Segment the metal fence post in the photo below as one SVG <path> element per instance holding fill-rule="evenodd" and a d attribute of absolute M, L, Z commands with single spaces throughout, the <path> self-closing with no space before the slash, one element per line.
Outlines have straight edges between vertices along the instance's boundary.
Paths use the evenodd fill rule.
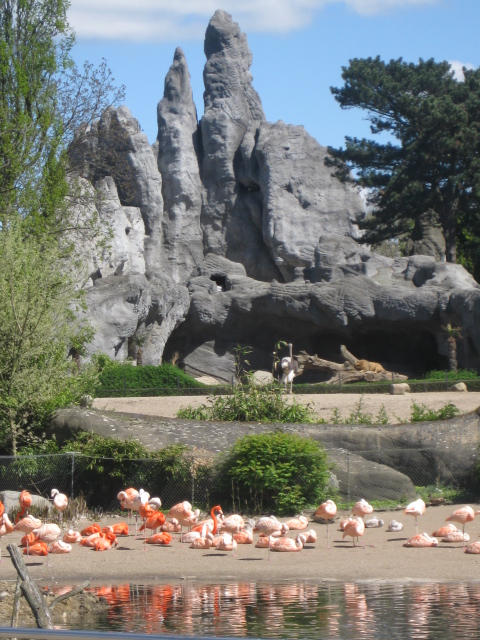
<path fill-rule="evenodd" d="M 191 471 L 192 477 L 191 498 L 191 502 L 192 506 L 194 505 L 195 493 L 195 460 L 193 455 L 192 458 L 192 464 Z"/>
<path fill-rule="evenodd" d="M 350 453 L 351 452 L 347 451 L 347 497 L 348 511 L 350 511 Z"/>

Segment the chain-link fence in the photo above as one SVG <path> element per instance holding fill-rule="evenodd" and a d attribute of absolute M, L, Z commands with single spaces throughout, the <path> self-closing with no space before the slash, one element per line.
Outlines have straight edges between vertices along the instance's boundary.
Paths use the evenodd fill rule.
<path fill-rule="evenodd" d="M 261 478 L 252 471 L 250 483 L 241 487 L 220 472 L 222 456 L 217 456 L 214 461 L 202 459 L 190 454 L 182 456 L 180 461 L 145 459 L 120 461 L 107 458 L 92 458 L 75 452 L 55 455 L 0 457 L 0 491 L 25 489 L 48 498 L 53 487 L 72 497 L 82 497 L 89 509 L 100 509 L 106 512 L 117 511 L 121 507 L 115 496 L 126 487 L 143 488 L 153 496 L 160 496 L 163 510 L 167 510 L 176 503 L 186 500 L 205 511 L 219 501 L 226 511 L 237 511 L 252 515 L 260 512 L 265 505 L 259 497 L 261 493 L 260 486 L 265 478 L 265 469 Z M 465 485 L 465 475 L 456 477 L 449 463 L 443 460 L 441 452 L 434 449 L 395 449 L 389 450 L 349 451 L 342 449 L 327 449 L 327 462 L 330 473 L 330 482 L 327 490 L 328 496 L 348 504 L 359 499 L 404 501 L 412 499 L 421 490 L 440 500 L 443 493 Z M 316 505 L 301 500 L 301 496 L 311 495 L 311 478 L 305 477 L 304 470 L 296 475 L 292 469 L 288 487 L 293 512 Z M 274 474 L 275 469 L 273 464 L 266 472 Z M 476 460 L 472 459 L 469 464 L 473 470 Z M 296 461 L 292 459 L 290 467 L 295 469 Z M 285 488 L 281 494 L 285 500 Z M 299 504 L 294 503 L 297 495 Z"/>

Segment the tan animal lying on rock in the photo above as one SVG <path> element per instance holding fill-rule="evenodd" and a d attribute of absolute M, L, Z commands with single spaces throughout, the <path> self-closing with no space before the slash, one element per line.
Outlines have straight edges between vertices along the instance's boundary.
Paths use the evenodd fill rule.
<path fill-rule="evenodd" d="M 382 365 L 378 363 L 372 362 L 362 359 L 363 360 L 358 360 L 354 362 L 354 368 L 358 371 L 370 371 L 376 373 L 384 372 L 385 370 Z"/>

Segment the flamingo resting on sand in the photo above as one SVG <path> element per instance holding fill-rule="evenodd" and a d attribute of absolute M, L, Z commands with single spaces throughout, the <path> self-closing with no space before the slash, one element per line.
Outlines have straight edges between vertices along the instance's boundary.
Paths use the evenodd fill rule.
<path fill-rule="evenodd" d="M 364 522 L 360 516 L 347 522 L 344 528 L 343 535 L 343 539 L 347 536 L 352 537 L 353 545 L 355 548 L 355 537 L 358 543 L 359 537 L 363 535 L 365 530 L 365 526 Z"/>
<path fill-rule="evenodd" d="M 213 535 L 209 532 L 206 524 L 202 526 L 202 530 L 199 537 L 192 541 L 190 548 L 199 550 L 208 549 L 212 547 L 213 543 Z"/>
<path fill-rule="evenodd" d="M 465 506 L 454 511 L 451 515 L 446 518 L 446 521 L 451 522 L 457 522 L 462 524 L 463 529 L 462 531 L 465 535 L 465 524 L 474 520 L 475 516 L 479 513 L 479 511 L 475 512 L 471 506 Z M 465 547 L 465 540 L 464 542 L 464 549 Z"/>
<path fill-rule="evenodd" d="M 327 548 L 330 548 L 329 537 L 329 524 L 331 520 L 333 520 L 337 512 L 337 507 L 334 501 L 329 499 L 320 505 L 315 512 L 314 519 L 319 518 L 326 520 L 327 524 Z"/>
<path fill-rule="evenodd" d="M 480 541 L 476 541 L 464 548 L 465 553 L 474 554 L 480 554 Z"/>
<path fill-rule="evenodd" d="M 271 547 L 271 550 L 275 552 L 298 552 L 302 550 L 306 540 L 305 534 L 299 534 L 294 541 L 292 538 L 281 538 L 275 541 Z"/>
<path fill-rule="evenodd" d="M 433 537 L 442 538 L 448 535 L 448 534 L 456 532 L 460 530 L 453 524 L 449 523 L 449 524 L 442 526 L 436 530 L 436 531 L 431 534 Z"/>
<path fill-rule="evenodd" d="M 416 534 L 418 534 L 418 516 L 424 515 L 426 508 L 425 502 L 420 498 L 415 501 L 411 503 L 405 508 L 404 513 L 406 515 L 415 516 L 415 522 Z"/>
<path fill-rule="evenodd" d="M 68 497 L 64 494 L 60 493 L 58 489 L 51 489 L 51 498 L 53 502 L 55 508 L 59 513 L 59 520 L 60 526 L 62 523 L 63 515 L 63 511 L 67 508 L 68 504 Z"/>
<path fill-rule="evenodd" d="M 471 539 L 468 533 L 464 533 L 459 530 L 455 531 L 457 532 L 452 532 L 448 534 L 442 538 L 442 542 L 451 543 L 460 542 L 464 542 L 463 546 L 465 547 L 465 542 L 467 542 Z"/>
<path fill-rule="evenodd" d="M 70 544 L 65 542 L 61 540 L 58 540 L 51 543 L 48 549 L 48 553 L 59 554 L 65 554 L 71 552 L 72 548 Z"/>
<path fill-rule="evenodd" d="M 301 515 L 294 518 L 287 520 L 285 524 L 289 527 L 289 530 L 303 530 L 307 528 L 309 523 L 307 517 Z"/>
<path fill-rule="evenodd" d="M 23 549 L 23 554 L 27 555 L 40 556 L 48 556 L 48 548 L 46 542 L 38 541 L 32 545 Z"/>
<path fill-rule="evenodd" d="M 429 547 L 434 547 L 438 545 L 438 541 L 437 538 L 429 536 L 427 533 L 420 533 L 422 534 L 417 534 L 405 542 L 403 546 L 406 547 L 414 547 L 418 548 Z"/>
<path fill-rule="evenodd" d="M 235 551 L 237 548 L 237 542 L 233 539 L 232 534 L 224 533 L 219 541 L 216 546 L 216 550 L 227 551 L 232 551 L 232 555 L 235 555 Z"/>
<path fill-rule="evenodd" d="M 173 537 L 167 532 L 162 532 L 154 535 L 146 539 L 145 543 L 150 544 L 162 545 L 164 546 L 169 545 Z"/>
<path fill-rule="evenodd" d="M 75 531 L 71 529 L 70 529 L 64 534 L 63 539 L 64 542 L 69 544 L 76 543 L 80 542 L 82 539 L 80 532 Z"/>

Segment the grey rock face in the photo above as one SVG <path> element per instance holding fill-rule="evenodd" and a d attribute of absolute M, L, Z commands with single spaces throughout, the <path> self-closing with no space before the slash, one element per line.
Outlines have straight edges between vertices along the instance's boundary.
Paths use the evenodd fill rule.
<path fill-rule="evenodd" d="M 420 220 L 422 233 L 412 246 L 413 256 L 394 259 L 379 255 L 358 243 L 358 223 L 364 214 L 363 201 L 356 189 L 340 184 L 325 165 L 326 150 L 301 127 L 267 122 L 250 73 L 252 56 L 245 36 L 229 14 L 219 9 L 208 24 L 205 41 L 205 113 L 198 125 L 184 52 L 177 48 L 157 110 L 158 136 L 152 147 L 126 107 L 107 110 L 72 153 L 74 165 L 91 193 L 97 197 L 96 212 L 91 203 L 81 215 L 98 214 L 102 226 L 111 233 L 111 241 L 103 248 L 82 247 L 90 280 L 87 301 L 96 336 L 90 349 L 125 358 L 129 339 L 137 333 L 145 336 L 144 363 L 157 363 L 179 351 L 186 370 L 197 376 L 206 374 L 230 383 L 234 370 L 233 348 L 238 344 L 254 347 L 249 357 L 251 369 L 271 370 L 273 345 L 281 339 L 293 343 L 296 354 L 301 350 L 337 362 L 341 343 L 357 357 L 381 363 L 388 370 L 408 373 L 446 367 L 447 345 L 441 327 L 449 322 L 462 327 L 464 338 L 458 352 L 460 366 L 480 366 L 480 288 L 461 266 L 442 262 L 443 253 L 429 212 Z"/>
<path fill-rule="evenodd" d="M 190 82 L 190 76 L 183 51 L 177 47 L 172 65 L 166 77 L 164 96 L 157 107 L 158 133 L 157 139 L 158 151 L 158 169 L 162 175 L 164 204 L 163 225 L 163 250 L 161 258 L 163 270 L 170 274 L 175 282 L 185 283 L 193 269 L 203 258 L 203 235 L 200 225 L 200 219 L 202 203 L 202 191 L 197 154 L 198 144 L 197 117 Z"/>
<path fill-rule="evenodd" d="M 356 189 L 341 184 L 325 166 L 326 148 L 321 146 L 301 127 L 279 123 L 262 123 L 259 128 L 258 139 L 255 148 L 255 157 L 258 163 L 258 178 L 263 198 L 263 236 L 273 259 L 287 282 L 294 280 L 296 272 L 303 279 L 303 269 L 313 266 L 315 249 L 319 236 L 333 234 L 342 237 L 358 237 L 358 220 L 364 216 L 363 204 Z"/>

